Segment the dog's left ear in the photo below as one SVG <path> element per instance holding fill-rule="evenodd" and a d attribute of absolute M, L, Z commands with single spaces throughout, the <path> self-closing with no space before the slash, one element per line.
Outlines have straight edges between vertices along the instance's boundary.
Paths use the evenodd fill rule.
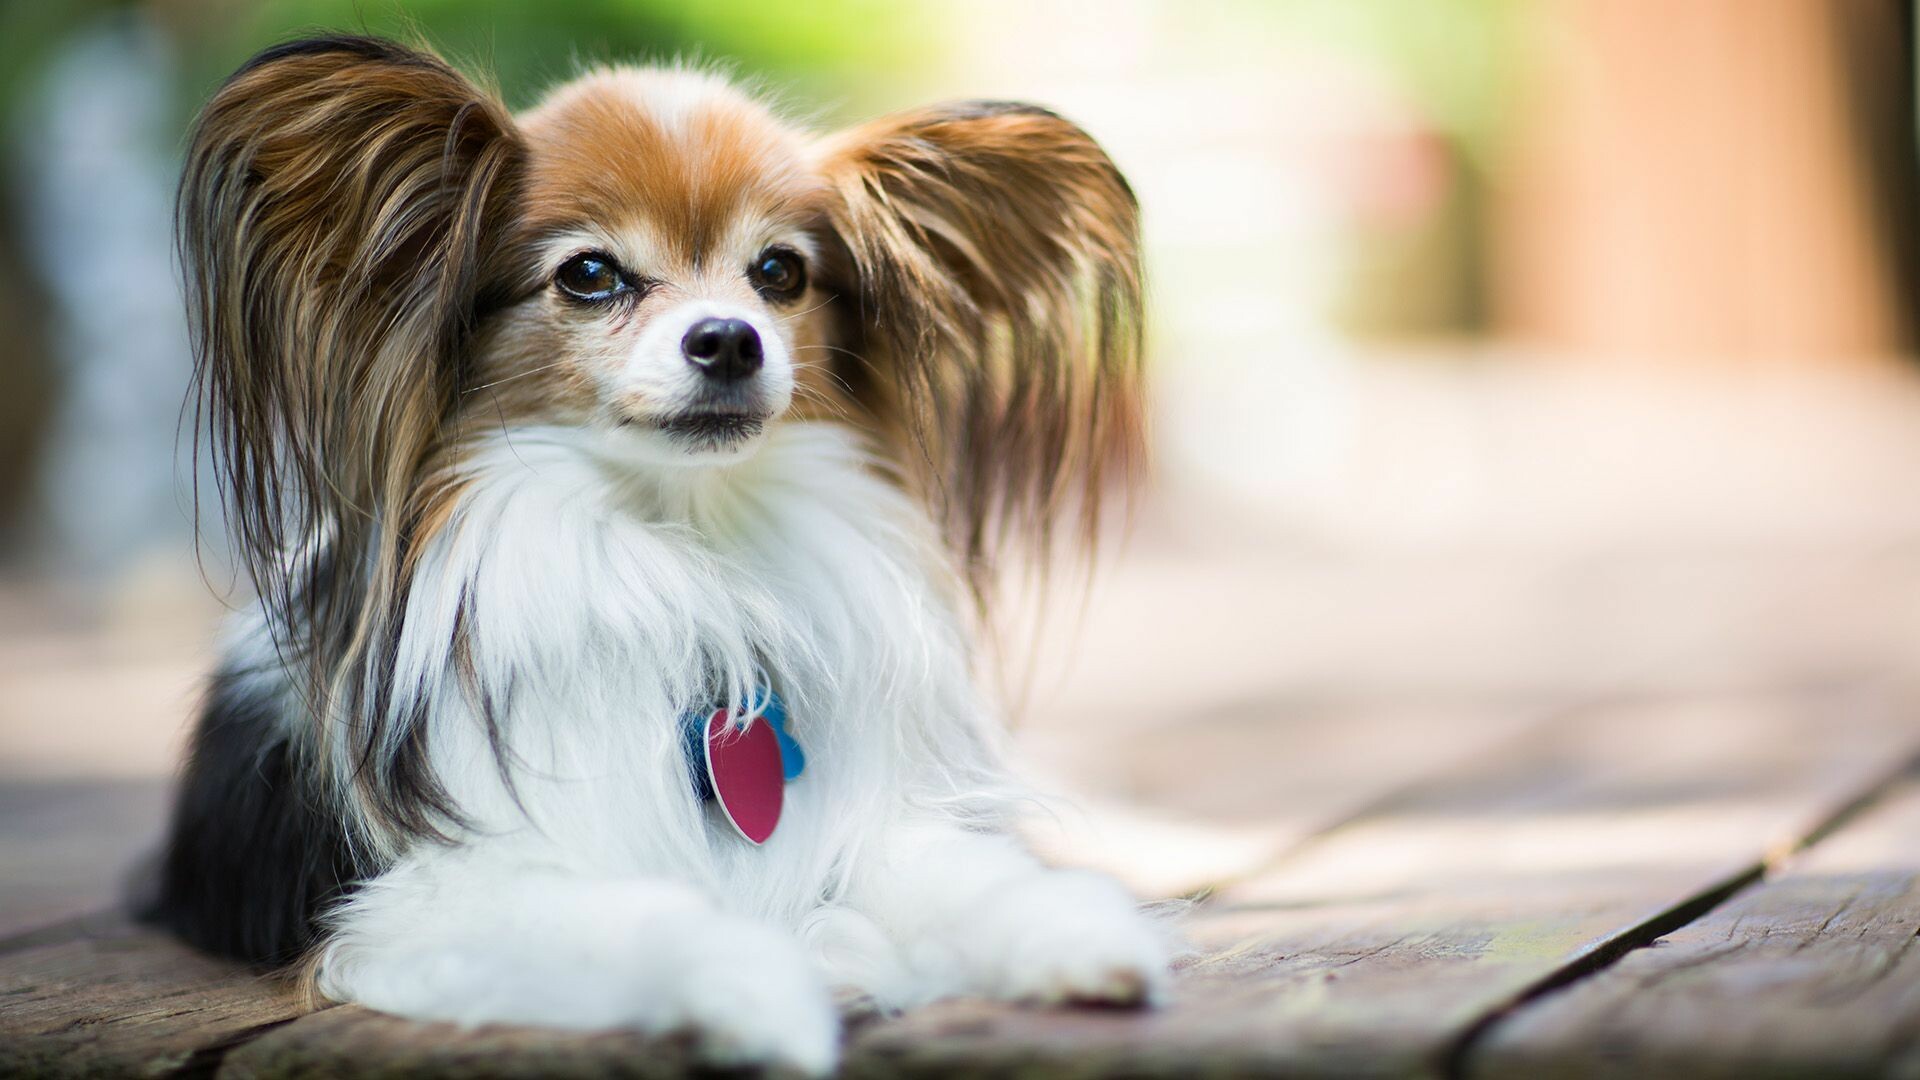
<path fill-rule="evenodd" d="M 1089 547 L 1096 536 L 1102 495 L 1134 478 L 1143 462 L 1141 272 L 1137 202 L 1109 156 L 1082 129 L 1037 106 L 964 102 L 893 116 L 828 138 L 819 149 L 829 192 L 828 217 L 848 259 L 846 288 L 857 305 L 854 350 L 865 364 L 852 381 L 867 408 L 907 443 L 899 448 L 940 515 L 976 595 L 987 585 L 998 552 L 1011 538 L 1032 542 L 1043 561 L 1054 547 L 1053 522 L 1064 515 Z"/>

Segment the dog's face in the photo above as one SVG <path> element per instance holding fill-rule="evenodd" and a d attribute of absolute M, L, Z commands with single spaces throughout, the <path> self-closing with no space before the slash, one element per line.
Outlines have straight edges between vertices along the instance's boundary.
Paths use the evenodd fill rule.
<path fill-rule="evenodd" d="M 978 597 L 1004 541 L 1051 549 L 1055 529 L 1092 541 L 1102 493 L 1142 460 L 1139 226 L 1133 195 L 1108 156 L 1079 127 L 1032 105 L 970 102 L 912 110 L 824 136 L 788 123 L 715 76 L 681 70 L 614 68 L 579 77 L 521 116 L 433 55 L 373 38 L 297 41 L 265 51 L 235 73 L 201 112 L 185 156 L 178 220 L 205 419 L 237 542 L 265 599 L 286 625 L 309 625 L 316 686 L 383 631 L 418 553 L 453 526 L 470 458 L 517 424 L 584 429 L 625 468 L 673 470 L 699 481 L 756 452 L 772 425 L 802 417 L 856 427 L 888 476 L 924 503 Z M 288 563 L 321 537 L 330 558 Z"/>
<path fill-rule="evenodd" d="M 621 70 L 590 75 L 563 88 L 518 121 L 525 148 L 519 218 L 502 248 L 508 300 L 490 315 L 477 344 L 471 410 L 605 428 L 639 457 L 659 463 L 724 461 L 747 453 L 800 394 L 820 409 L 839 406 L 831 377 L 828 302 L 821 271 L 826 189 L 802 136 L 716 77 L 677 70 Z"/>

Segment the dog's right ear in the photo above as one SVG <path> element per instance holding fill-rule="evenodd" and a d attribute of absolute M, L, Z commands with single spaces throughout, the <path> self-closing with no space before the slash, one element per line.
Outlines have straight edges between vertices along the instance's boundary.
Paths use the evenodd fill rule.
<path fill-rule="evenodd" d="M 505 230 L 523 149 L 505 105 L 435 56 L 379 39 L 327 36 L 267 49 L 236 72 L 208 103 L 192 131 L 179 193 L 178 226 L 201 394 L 200 407 L 239 551 L 269 606 L 308 635 L 350 642 L 366 628 L 366 607 L 388 602 L 406 529 L 400 509 L 458 394 L 462 348 L 472 328 L 484 264 Z M 313 588 L 326 565 L 332 573 L 366 574 L 358 589 Z M 295 605 L 328 604 L 332 610 L 292 612 Z"/>

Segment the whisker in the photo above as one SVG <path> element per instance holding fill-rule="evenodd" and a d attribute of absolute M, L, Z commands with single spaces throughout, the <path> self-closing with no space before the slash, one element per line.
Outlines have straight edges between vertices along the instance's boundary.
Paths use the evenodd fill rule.
<path fill-rule="evenodd" d="M 794 388 L 796 397 L 816 403 L 829 412 L 837 421 L 850 421 L 845 403 L 821 392 L 816 388 L 799 385 Z"/>
<path fill-rule="evenodd" d="M 852 350 L 837 346 L 829 345 L 803 345 L 793 347 L 793 351 L 820 350 L 840 353 L 856 361 L 864 367 L 872 368 L 871 363 L 861 354 Z"/>
<path fill-rule="evenodd" d="M 812 307 L 804 310 L 786 315 L 778 316 L 782 321 L 789 321 L 807 315 L 824 307 L 839 298 L 836 294 L 828 297 Z"/>
<path fill-rule="evenodd" d="M 463 395 L 490 388 L 544 371 L 564 365 L 566 361 L 559 361 L 518 373 L 495 381 L 475 386 L 463 391 Z"/>
<path fill-rule="evenodd" d="M 793 365 L 796 370 L 818 370 L 834 380 L 849 396 L 854 396 L 854 391 L 851 385 L 841 376 L 830 368 L 817 363 L 798 360 L 794 360 Z"/>
<path fill-rule="evenodd" d="M 819 371 L 832 379 L 847 395 L 846 399 L 832 398 L 821 389 L 796 378 L 794 388 L 796 392 L 813 395 L 815 399 L 834 404 L 842 404 L 853 397 L 853 390 L 844 379 L 830 369 L 815 363 L 796 360 L 792 364 L 796 373 Z"/>

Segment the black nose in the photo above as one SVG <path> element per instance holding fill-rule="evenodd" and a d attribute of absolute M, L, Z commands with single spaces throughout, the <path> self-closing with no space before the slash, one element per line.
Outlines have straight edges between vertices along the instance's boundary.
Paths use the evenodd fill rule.
<path fill-rule="evenodd" d="M 761 368 L 763 361 L 762 343 L 756 330 L 745 320 L 710 318 L 695 323 L 682 338 L 682 351 L 687 360 L 702 371 L 708 378 L 723 382 L 737 381 L 751 375 Z"/>

